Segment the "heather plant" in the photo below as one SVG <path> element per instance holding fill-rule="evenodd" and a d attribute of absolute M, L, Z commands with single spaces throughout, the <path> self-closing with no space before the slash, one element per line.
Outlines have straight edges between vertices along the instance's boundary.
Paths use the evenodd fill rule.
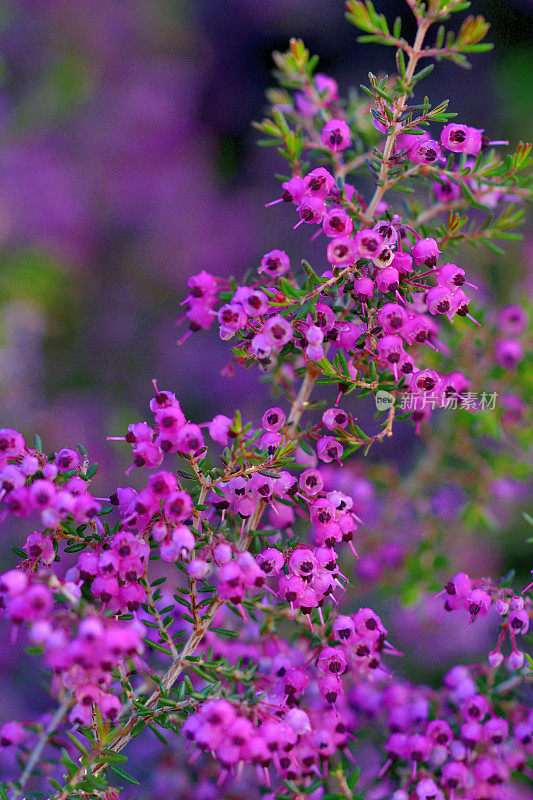
<path fill-rule="evenodd" d="M 238 284 L 202 271 L 188 279 L 181 343 L 217 323 L 221 339 L 232 342 L 231 359 L 222 368 L 228 378 L 255 366 L 272 389 L 272 404 L 257 421 L 244 421 L 240 413 L 189 420 L 174 392 L 154 382 L 147 418 L 108 438 L 132 451 L 125 484 L 98 498 L 90 488 L 97 469 L 82 446 L 47 453 L 38 435 L 32 445 L 16 429 L 0 429 L 1 520 L 12 515 L 37 526 L 13 552 L 17 559 L 0 577 L 2 625 L 12 644 L 19 638 L 39 657 L 57 710 L 42 719 L 0 721 L 0 751 L 16 752 L 20 773 L 0 786 L 0 797 L 116 798 L 123 785 L 139 783 L 125 763 L 137 742 L 154 736 L 162 746 L 148 765 L 154 775 L 169 768 L 180 776 L 179 797 L 215 798 L 246 793 L 271 799 L 495 800 L 514 797 L 531 774 L 533 719 L 529 698 L 532 658 L 524 651 L 533 598 L 528 581 L 449 572 L 449 544 L 456 531 L 495 533 L 501 513 L 496 500 L 510 483 L 526 480 L 531 431 L 526 414 L 531 388 L 525 367 L 528 314 L 524 303 L 487 308 L 470 279 L 465 245 L 485 247 L 491 258 L 504 255 L 499 243 L 517 238 L 529 189 L 530 145 L 520 143 L 507 155 L 504 143 L 455 118 L 445 102 L 418 101 L 418 84 L 442 58 L 467 68 L 469 54 L 484 51 L 487 22 L 468 16 L 455 36 L 445 25 L 453 13 L 466 10 L 466 2 L 407 0 L 418 27 L 412 45 L 368 2 L 349 1 L 346 15 L 367 40 L 396 48 L 397 76 L 369 76 L 369 85 L 342 101 L 335 80 L 317 71 L 317 60 L 295 39 L 286 54 L 275 54 L 279 87 L 270 93 L 271 114 L 256 127 L 287 163 L 278 199 L 268 200 L 276 224 L 308 229 L 323 241 L 324 264 L 295 263 L 275 244 Z M 453 665 L 435 687 L 406 679 L 388 620 L 358 599 L 359 589 L 371 583 L 375 594 L 422 605 L 430 594 L 459 629 L 477 628 L 490 617 L 494 637 L 482 660 Z M 409 475 L 401 479 L 393 466 L 364 460 L 405 425 L 413 425 L 423 441 L 422 453 Z M 376 427 L 364 431 L 356 418 L 371 396 L 376 408 Z M 378 768 L 369 767 L 360 745 L 372 751 Z"/>

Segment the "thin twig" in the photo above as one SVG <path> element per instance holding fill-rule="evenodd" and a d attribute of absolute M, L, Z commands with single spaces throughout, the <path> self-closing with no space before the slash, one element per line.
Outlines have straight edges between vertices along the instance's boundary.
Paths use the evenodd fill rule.
<path fill-rule="evenodd" d="M 44 749 L 50 738 L 61 722 L 71 702 L 71 698 L 67 697 L 59 706 L 49 723 L 40 736 L 36 746 L 31 753 L 26 763 L 24 771 L 19 782 L 19 787 L 13 792 L 13 800 L 21 795 L 23 790 L 40 758 Z"/>

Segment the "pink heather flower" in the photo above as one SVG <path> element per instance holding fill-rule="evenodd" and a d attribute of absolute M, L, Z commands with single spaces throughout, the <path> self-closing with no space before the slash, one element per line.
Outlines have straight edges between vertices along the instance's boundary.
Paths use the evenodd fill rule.
<path fill-rule="evenodd" d="M 353 239 L 347 236 L 343 236 L 331 240 L 327 247 L 327 259 L 330 264 L 338 266 L 344 266 L 353 264 L 356 259 L 355 244 Z"/>
<path fill-rule="evenodd" d="M 449 313 L 453 303 L 452 293 L 449 289 L 443 286 L 434 286 L 427 292 L 426 299 L 427 308 L 431 314 L 445 314 Z"/>
<path fill-rule="evenodd" d="M 359 257 L 372 259 L 378 256 L 384 248 L 385 244 L 381 235 L 372 229 L 362 229 L 355 234 L 355 246 Z"/>
<path fill-rule="evenodd" d="M 25 447 L 25 441 L 23 436 L 16 430 L 8 428 L 2 428 L 0 431 L 0 457 L 3 456 L 9 458 L 13 458 L 21 455 Z"/>
<path fill-rule="evenodd" d="M 440 251 L 434 238 L 429 237 L 427 238 L 420 238 L 412 248 L 412 254 L 415 260 L 417 266 L 424 264 L 429 268 L 435 267 Z"/>
<path fill-rule="evenodd" d="M 54 462 L 60 472 L 64 472 L 77 469 L 79 465 L 79 454 L 75 450 L 64 448 L 58 452 L 54 460 Z"/>
<path fill-rule="evenodd" d="M 105 693 L 101 698 L 98 703 L 100 709 L 104 718 L 111 720 L 115 720 L 122 709 L 122 705 L 119 698 L 115 695 Z"/>
<path fill-rule="evenodd" d="M 490 705 L 487 699 L 483 695 L 477 694 L 468 698 L 462 703 L 460 711 L 465 720 L 474 720 L 479 722 L 483 720 L 490 711 Z"/>
<path fill-rule="evenodd" d="M 159 543 L 168 540 L 169 534 L 169 527 L 165 523 L 161 522 L 157 522 L 152 526 L 151 533 L 152 537 L 155 541 Z"/>
<path fill-rule="evenodd" d="M 163 453 L 157 445 L 151 442 L 142 441 L 133 446 L 134 464 L 136 467 L 145 466 L 149 468 L 157 467 L 161 464 L 163 457 Z"/>
<path fill-rule="evenodd" d="M 56 485 L 51 481 L 42 479 L 38 479 L 33 482 L 29 488 L 31 498 L 35 504 L 39 509 L 43 509 L 53 505 L 56 494 Z"/>
<path fill-rule="evenodd" d="M 26 482 L 26 477 L 19 467 L 14 464 L 6 464 L 0 472 L 0 480 L 1 486 L 6 492 L 16 488 L 24 487 Z M 54 484 L 49 484 L 52 486 L 55 488 Z M 33 486 L 37 481 L 36 481 L 31 485 Z"/>
<path fill-rule="evenodd" d="M 228 445 L 229 437 L 228 435 L 232 420 L 224 414 L 218 414 L 209 422 L 208 426 L 209 434 L 212 440 L 217 442 L 225 447 Z"/>
<path fill-rule="evenodd" d="M 190 296 L 195 302 L 205 298 L 211 298 L 215 296 L 217 292 L 217 285 L 215 277 L 204 270 L 199 273 L 188 278 L 187 285 L 190 290 Z"/>
<path fill-rule="evenodd" d="M 302 736 L 311 730 L 311 723 L 308 715 L 302 708 L 294 707 L 289 710 L 285 716 L 285 721 L 294 731 L 297 735 Z"/>
<path fill-rule="evenodd" d="M 266 450 L 270 457 L 272 457 L 277 449 L 283 441 L 283 434 L 276 431 L 268 431 L 259 439 L 259 446 L 261 450 Z"/>
<path fill-rule="evenodd" d="M 0 591 L 7 595 L 9 597 L 15 597 L 24 593 L 28 585 L 28 578 L 26 574 L 17 569 L 11 569 L 0 575 Z"/>
<path fill-rule="evenodd" d="M 210 570 L 210 565 L 205 561 L 198 558 L 194 558 L 187 566 L 187 573 L 190 577 L 195 579 L 200 580 L 204 578 L 209 574 Z"/>
<path fill-rule="evenodd" d="M 12 490 L 7 494 L 5 495 L 4 502 L 9 511 L 17 516 L 24 517 L 29 516 L 35 507 L 35 503 L 28 487 L 22 486 Z"/>
<path fill-rule="evenodd" d="M 232 557 L 232 550 L 231 545 L 225 542 L 219 542 L 214 549 L 213 553 L 215 561 L 218 565 L 222 565 L 231 561 Z"/>
<path fill-rule="evenodd" d="M 335 325 L 335 316 L 333 311 L 329 306 L 324 303 L 317 303 L 315 308 L 316 314 L 316 322 L 313 323 L 313 318 L 311 314 L 308 314 L 306 319 L 309 325 L 315 324 L 325 333 L 333 329 Z"/>
<path fill-rule="evenodd" d="M 279 431 L 285 424 L 286 419 L 284 411 L 279 407 L 274 407 L 267 410 L 262 417 L 262 425 L 265 430 L 270 431 Z"/>
<path fill-rule="evenodd" d="M 334 208 L 326 213 L 322 223 L 324 232 L 329 237 L 348 236 L 353 230 L 353 220 L 343 208 Z"/>
<path fill-rule="evenodd" d="M 320 223 L 325 215 L 325 205 L 321 197 L 305 196 L 297 209 L 301 221 L 294 226 L 294 229 L 304 222 L 308 224 Z"/>
<path fill-rule="evenodd" d="M 396 139 L 396 150 L 400 152 L 405 150 L 410 151 L 414 146 L 419 144 L 423 140 L 428 140 L 430 136 L 426 133 L 421 135 L 405 133 L 400 133 Z M 409 153 L 406 153 L 407 157 L 409 157 Z"/>
<path fill-rule="evenodd" d="M 466 597 L 464 603 L 466 608 L 471 616 L 470 619 L 470 626 L 475 618 L 479 616 L 482 617 L 486 615 L 491 604 L 491 600 L 490 595 L 480 589 L 473 589 Z"/>
<path fill-rule="evenodd" d="M 344 428 L 348 425 L 349 419 L 348 413 L 339 408 L 335 407 L 336 408 L 331 408 L 324 412 L 322 416 L 322 421 L 326 428 L 331 431 L 337 428 Z"/>
<path fill-rule="evenodd" d="M 389 246 L 385 246 L 378 255 L 372 258 L 373 264 L 380 269 L 388 267 L 391 265 L 394 258 L 394 252 Z"/>
<path fill-rule="evenodd" d="M 483 724 L 483 733 L 485 740 L 497 745 L 505 741 L 509 736 L 509 725 L 506 719 L 498 717 L 493 717 Z"/>
<path fill-rule="evenodd" d="M 337 103 L 339 99 L 339 86 L 337 81 L 322 72 L 318 72 L 313 79 L 313 81 L 315 88 L 320 96 L 320 101 L 325 105 L 330 105 L 333 103 Z M 303 91 L 308 91 L 305 87 Z"/>
<path fill-rule="evenodd" d="M 337 331 L 337 337 L 334 342 L 335 346 L 348 350 L 355 349 L 357 340 L 364 334 L 366 333 L 367 327 L 364 323 L 356 324 L 358 323 L 335 322 L 335 328 Z"/>
<path fill-rule="evenodd" d="M 528 612 L 524 609 L 512 611 L 509 615 L 508 621 L 510 629 L 512 633 L 522 635 L 526 634 L 529 628 L 529 617 Z"/>
<path fill-rule="evenodd" d="M 101 599 L 103 603 L 109 603 L 113 598 L 118 596 L 120 587 L 117 577 L 112 575 L 98 575 L 92 583 L 91 590 L 93 594 Z"/>
<path fill-rule="evenodd" d="M 294 550 L 289 560 L 289 567 L 292 573 L 297 575 L 304 580 L 310 579 L 312 575 L 317 569 L 318 563 L 312 551 L 308 548 L 301 547 Z"/>
<path fill-rule="evenodd" d="M 440 380 L 436 389 L 436 391 L 441 392 L 447 397 L 457 396 L 467 389 L 470 383 L 461 373 L 456 372 L 446 376 L 441 376 Z"/>
<path fill-rule="evenodd" d="M 304 331 L 305 339 L 308 344 L 312 346 L 318 346 L 322 344 L 324 340 L 324 334 L 321 328 L 316 325 L 310 324 Z"/>
<path fill-rule="evenodd" d="M 218 312 L 218 320 L 222 328 L 229 332 L 233 333 L 246 327 L 248 318 L 246 313 L 240 304 L 234 304 L 230 303 L 222 306 Z"/>
<path fill-rule="evenodd" d="M 509 602 L 505 601 L 502 599 L 498 599 L 495 604 L 494 607 L 497 613 L 502 616 L 507 614 L 509 610 L 510 606 Z"/>
<path fill-rule="evenodd" d="M 21 460 L 20 469 L 24 475 L 29 477 L 34 475 L 39 469 L 39 460 L 35 456 L 27 455 Z"/>
<path fill-rule="evenodd" d="M 516 303 L 503 307 L 499 312 L 497 321 L 501 332 L 505 335 L 516 336 L 521 334 L 526 330 L 528 323 L 528 315 L 524 308 Z"/>
<path fill-rule="evenodd" d="M 159 390 L 156 382 L 154 379 L 152 382 L 156 392 L 155 396 L 151 399 L 149 405 L 150 409 L 154 414 L 158 409 L 173 406 L 179 406 L 179 403 L 174 393 L 168 390 Z M 138 426 L 143 426 L 147 423 L 139 423 Z M 131 429 L 134 426 L 130 426 Z"/>
<path fill-rule="evenodd" d="M 457 199 L 461 196 L 461 188 L 459 184 L 453 180 L 440 178 L 433 183 L 432 187 L 436 200 L 440 202 L 446 202 Z"/>
<path fill-rule="evenodd" d="M 322 476 L 318 470 L 311 468 L 303 471 L 299 479 L 299 485 L 302 491 L 306 494 L 313 496 L 317 494 L 322 490 L 324 483 Z"/>
<path fill-rule="evenodd" d="M 269 517 L 269 521 L 272 527 L 278 529 L 289 529 L 295 520 L 295 514 L 292 508 L 281 502 L 274 500 L 271 505 L 268 512 Z"/>
<path fill-rule="evenodd" d="M 204 447 L 204 439 L 201 430 L 197 424 L 190 423 L 183 426 L 177 433 L 176 440 L 177 451 L 183 455 L 193 456 Z"/>
<path fill-rule="evenodd" d="M 427 760 L 431 751 L 431 743 L 428 737 L 418 734 L 414 734 L 408 737 L 407 750 L 408 757 L 415 762 L 423 761 Z"/>
<path fill-rule="evenodd" d="M 466 573 L 459 572 L 446 584 L 445 591 L 450 596 L 456 596 L 465 599 L 470 592 L 472 587 L 471 581 Z"/>
<path fill-rule="evenodd" d="M 257 471 L 251 478 L 249 482 L 249 492 L 254 500 L 265 499 L 271 501 L 274 490 L 274 481 L 270 476 L 264 475 Z"/>
<path fill-rule="evenodd" d="M 260 360 L 266 360 L 271 355 L 272 349 L 272 345 L 263 333 L 259 333 L 253 337 L 250 343 L 250 350 L 253 355 Z"/>
<path fill-rule="evenodd" d="M 341 649 L 332 647 L 325 647 L 321 652 L 317 661 L 317 665 L 319 670 L 327 675 L 328 672 L 338 676 L 344 672 L 346 668 L 346 659 Z"/>
<path fill-rule="evenodd" d="M 373 280 L 369 277 L 363 277 L 361 278 L 357 278 L 354 282 L 354 293 L 357 299 L 362 302 L 366 302 L 373 297 L 375 285 Z"/>
<path fill-rule="evenodd" d="M 266 575 L 274 575 L 279 573 L 283 568 L 285 560 L 281 552 L 275 548 L 268 548 L 257 556 L 257 560 L 261 568 Z"/>
<path fill-rule="evenodd" d="M 289 342 L 293 337 L 293 332 L 292 327 L 288 321 L 283 317 L 279 315 L 274 315 L 268 319 L 263 328 L 262 332 L 269 344 L 274 347 L 281 347 Z"/>
<path fill-rule="evenodd" d="M 323 73 L 317 73 L 313 78 L 314 85 L 323 103 L 332 104 L 338 102 L 339 98 L 338 91 L 338 85 L 337 81 Z"/>
<path fill-rule="evenodd" d="M 268 299 L 264 292 L 260 290 L 249 290 L 246 297 L 242 300 L 242 304 L 245 311 L 250 317 L 254 318 L 262 316 L 267 313 L 269 306 Z"/>
<path fill-rule="evenodd" d="M 75 498 L 83 494 L 87 494 L 88 485 L 86 481 L 79 476 L 75 475 L 66 481 L 63 485 L 63 490 L 70 492 Z"/>
<path fill-rule="evenodd" d="M 381 270 L 376 277 L 376 283 L 378 290 L 384 293 L 395 291 L 399 288 L 399 272 L 392 265 Z"/>
<path fill-rule="evenodd" d="M 378 322 L 386 333 L 396 334 L 402 330 L 407 319 L 407 314 L 404 308 L 397 303 L 387 303 L 382 307 L 378 313 Z"/>
<path fill-rule="evenodd" d="M 381 235 L 385 245 L 393 246 L 397 243 L 398 237 L 398 232 L 394 224 L 390 220 L 387 219 L 378 221 L 373 227 L 373 230 L 377 232 Z"/>
<path fill-rule="evenodd" d="M 496 651 L 491 651 L 488 655 L 488 661 L 490 666 L 494 668 L 498 668 L 503 662 L 504 658 L 503 654 L 499 651 L 495 650 Z"/>
<path fill-rule="evenodd" d="M 324 498 L 320 498 L 314 501 L 310 509 L 310 520 L 316 525 L 327 525 L 335 519 L 335 507 L 329 499 Z"/>
<path fill-rule="evenodd" d="M 354 623 L 350 616 L 341 615 L 336 617 L 332 627 L 333 633 L 337 641 L 343 642 L 345 643 L 354 637 L 355 629 Z"/>
<path fill-rule="evenodd" d="M 302 178 L 298 176 L 294 176 L 287 181 L 282 183 L 283 192 L 282 199 L 285 202 L 291 202 L 299 204 L 304 195 L 306 188 L 305 184 Z"/>
<path fill-rule="evenodd" d="M 53 596 L 51 591 L 45 586 L 41 584 L 33 584 L 28 589 L 24 595 L 17 595 L 16 602 L 24 604 L 24 615 L 22 619 L 28 621 L 39 618 L 45 618 L 50 612 L 53 606 Z M 8 611 L 8 616 L 15 621 L 11 608 Z"/>
<path fill-rule="evenodd" d="M 306 194 L 311 197 L 323 199 L 328 195 L 335 185 L 335 179 L 325 168 L 320 167 L 313 170 L 305 176 L 304 181 L 306 188 Z"/>
<path fill-rule="evenodd" d="M 175 563 L 180 557 L 179 553 L 179 549 L 175 543 L 171 540 L 166 540 L 161 542 L 159 550 L 161 560 L 167 563 Z"/>
<path fill-rule="evenodd" d="M 319 678 L 318 682 L 318 686 L 320 693 L 327 701 L 329 703 L 333 705 L 340 696 L 344 695 L 344 690 L 342 682 L 338 677 L 330 673 L 326 673 L 324 676 Z"/>
<path fill-rule="evenodd" d="M 340 464 L 340 459 L 343 453 L 343 446 L 331 436 L 326 436 L 320 438 L 317 442 L 317 454 L 320 460 L 328 463 L 332 461 L 336 461 Z"/>
<path fill-rule="evenodd" d="M 525 660 L 525 656 L 523 652 L 517 650 L 510 653 L 508 660 L 508 663 L 511 670 L 516 670 L 521 669 L 523 665 Z"/>
<path fill-rule="evenodd" d="M 4 723 L 0 729 L 0 747 L 18 746 L 23 742 L 26 737 L 26 731 L 20 723 L 13 721 Z"/>
<path fill-rule="evenodd" d="M 444 800 L 444 795 L 433 780 L 429 778 L 425 778 L 416 783 L 416 794 L 417 800 Z"/>
<path fill-rule="evenodd" d="M 147 442 L 152 442 L 154 433 L 153 429 L 145 422 L 138 423 L 133 423 L 128 426 L 128 432 L 125 437 L 126 441 L 132 444 L 138 443 L 142 441 Z M 161 408 L 166 407 L 166 404 L 160 405 L 155 398 L 150 401 L 150 408 L 154 413 Z M 152 409 L 152 403 L 154 407 Z"/>
<path fill-rule="evenodd" d="M 445 286 L 453 292 L 459 287 L 463 286 L 465 282 L 465 270 L 452 263 L 448 263 L 441 266 L 438 270 L 436 274 L 437 283 L 442 286 Z"/>
<path fill-rule="evenodd" d="M 524 353 L 522 346 L 518 340 L 514 339 L 504 339 L 497 342 L 494 349 L 494 355 L 497 362 L 502 368 L 510 371 L 514 370 L 523 359 Z"/>
<path fill-rule="evenodd" d="M 28 536 L 24 545 L 24 549 L 28 555 L 30 559 L 40 559 L 44 564 L 49 564 L 55 559 L 55 553 L 52 538 L 41 532 L 36 532 L 29 535 Z"/>
<path fill-rule="evenodd" d="M 483 146 L 482 135 L 483 129 L 477 129 L 469 126 L 453 123 L 449 123 L 442 129 L 440 140 L 442 146 L 453 152 L 460 153 L 464 153 L 475 156 L 479 153 Z"/>
<path fill-rule="evenodd" d="M 272 278 L 280 277 L 288 272 L 290 268 L 290 263 L 289 256 L 283 251 L 278 249 L 274 249 L 263 256 L 261 260 L 261 265 L 258 271 L 259 274 L 263 273 Z"/>
<path fill-rule="evenodd" d="M 281 202 L 292 202 L 298 205 L 305 193 L 306 188 L 303 180 L 300 176 L 295 176 L 290 179 L 282 183 L 283 192 L 281 197 L 265 204 L 266 208 Z"/>
<path fill-rule="evenodd" d="M 191 515 L 193 506 L 191 496 L 184 491 L 178 490 L 168 496 L 164 503 L 164 511 L 168 520 L 172 522 L 180 522 L 185 520 Z"/>
<path fill-rule="evenodd" d="M 183 559 L 189 558 L 195 548 L 195 539 L 193 534 L 187 526 L 183 525 L 179 525 L 172 530 L 172 541 L 178 550 L 179 557 Z"/>
<path fill-rule="evenodd" d="M 453 303 L 451 309 L 451 314 L 456 313 L 460 316 L 469 316 L 470 319 L 473 319 L 468 313 L 469 309 L 469 305 L 471 298 L 465 294 L 463 290 L 459 288 L 453 294 Z M 473 321 L 479 326 L 479 324 L 474 320 Z"/>
<path fill-rule="evenodd" d="M 446 720 L 439 719 L 435 719 L 430 721 L 426 729 L 426 735 L 437 745 L 447 745 L 453 740 L 454 736 L 452 729 Z"/>
<path fill-rule="evenodd" d="M 169 472 L 164 470 L 163 470 L 149 477 L 148 488 L 157 498 L 163 498 L 167 497 L 178 488 L 178 482 L 176 476 Z M 154 512 L 159 509 L 158 506 L 154 508 Z M 141 491 L 138 497 L 142 495 Z"/>
<path fill-rule="evenodd" d="M 205 301 L 201 301 L 196 303 L 189 303 L 189 308 L 186 309 L 185 315 L 189 321 L 189 331 L 207 330 L 210 328 L 216 315 L 213 313 L 211 305 L 207 305 Z"/>
<path fill-rule="evenodd" d="M 410 387 L 416 387 L 416 390 L 423 392 L 431 392 L 437 384 L 439 380 L 439 376 L 437 372 L 431 369 L 424 369 L 426 370 L 421 370 L 413 374 L 413 378 Z"/>
<path fill-rule="evenodd" d="M 172 429 L 175 431 L 179 429 L 185 425 L 186 421 L 185 417 L 179 405 L 158 409 L 154 415 L 155 421 L 160 433 L 167 432 Z"/>
<path fill-rule="evenodd" d="M 343 121 L 339 119 L 331 119 L 323 128 L 321 134 L 322 143 L 327 147 L 334 152 L 346 149 L 350 145 L 351 137 L 350 127 Z"/>
<path fill-rule="evenodd" d="M 412 256 L 408 253 L 404 252 L 395 252 L 391 264 L 399 273 L 403 275 L 410 274 L 413 272 L 413 268 L 412 264 L 413 260 Z"/>
<path fill-rule="evenodd" d="M 420 137 L 419 141 L 413 145 L 408 154 L 408 158 L 415 163 L 426 164 L 433 164 L 441 157 L 441 151 L 438 142 L 428 138 Z"/>

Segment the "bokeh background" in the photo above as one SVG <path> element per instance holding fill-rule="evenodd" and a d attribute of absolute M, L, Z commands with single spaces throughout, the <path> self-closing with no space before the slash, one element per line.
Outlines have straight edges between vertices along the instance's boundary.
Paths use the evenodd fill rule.
<path fill-rule="evenodd" d="M 0 5 L 0 424 L 20 428 L 28 437 L 39 431 L 48 450 L 82 442 L 102 468 L 95 486 L 102 493 L 122 478 L 128 457 L 127 449 L 105 441 L 107 434 L 122 434 L 129 422 L 145 418 L 152 378 L 177 393 L 187 413 L 198 422 L 239 407 L 256 421 L 266 393 L 254 370 L 229 380 L 219 373 L 230 354 L 214 330 L 191 337 L 181 349 L 175 343 L 184 330 L 175 325 L 189 274 L 204 269 L 224 277 L 256 267 L 263 252 L 277 246 L 296 256 L 318 254 L 304 229 L 293 232 L 280 206 L 265 210 L 264 203 L 279 195 L 274 173 L 282 169 L 275 151 L 258 149 L 251 122 L 262 117 L 271 76 L 273 49 L 286 49 L 290 36 L 302 37 L 310 50 L 320 55 L 320 69 L 338 79 L 342 91 L 366 80 L 367 72 L 393 71 L 393 51 L 356 44 L 356 31 L 344 20 L 342 0 L 1 0 Z M 493 53 L 473 56 L 475 70 L 468 72 L 443 62 L 422 87 L 435 103 L 447 97 L 461 122 L 484 128 L 492 138 L 516 141 L 533 137 L 533 3 L 529 0 L 474 0 L 470 12 L 483 14 L 492 24 Z M 528 277 L 533 264 L 533 244 L 527 230 L 524 243 L 510 248 L 507 258 L 485 257 L 487 290 L 501 303 L 519 300 L 507 275 Z M 45 710 L 46 694 L 37 687 L 28 698 L 29 666 L 15 667 L 17 652 L 0 648 L 0 676 L 10 674 L 1 696 L 6 719 L 23 716 L 29 702 Z M 413 459 L 418 451 L 411 427 L 403 425 L 393 443 L 382 448 L 373 458 Z M 429 624 L 415 609 L 402 619 L 407 648 Z M 0 540 L 0 569 L 11 562 L 10 546 L 22 526 Z M 376 4 L 389 15 L 403 14 L 408 34 L 410 17 L 398 0 Z M 490 567 L 506 566 L 504 556 L 488 552 L 474 554 Z M 372 486 L 359 482 L 360 502 L 372 506 Z M 451 501 L 443 498 L 434 513 L 446 514 Z M 473 640 L 455 641 L 457 651 Z M 526 558 L 519 546 L 512 555 Z"/>

